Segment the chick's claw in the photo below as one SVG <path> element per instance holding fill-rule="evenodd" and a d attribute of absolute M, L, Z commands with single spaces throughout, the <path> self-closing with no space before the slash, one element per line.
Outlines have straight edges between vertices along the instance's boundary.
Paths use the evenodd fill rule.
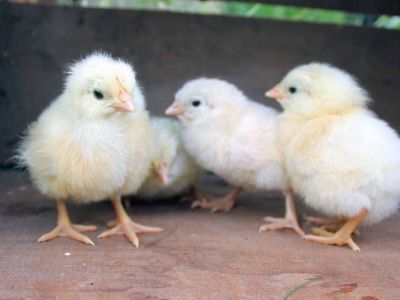
<path fill-rule="evenodd" d="M 104 232 L 99 235 L 98 238 L 105 238 L 114 235 L 125 235 L 129 241 L 133 244 L 138 248 L 139 246 L 139 240 L 136 234 L 133 229 L 129 227 L 129 224 L 128 224 L 121 223 L 111 229 Z"/>
<path fill-rule="evenodd" d="M 133 244 L 138 248 L 139 246 L 139 240 L 136 233 L 158 233 L 164 230 L 158 227 L 152 227 L 146 226 L 133 222 L 123 207 L 120 196 L 118 196 L 111 198 L 111 202 L 114 208 L 117 217 L 115 221 L 108 222 L 107 224 L 110 226 L 116 225 L 114 227 L 100 234 L 97 238 L 105 238 L 114 235 L 123 235 Z"/>
<path fill-rule="evenodd" d="M 330 232 L 330 233 L 338 231 L 346 222 L 346 220 L 338 219 L 333 219 L 318 217 L 311 216 L 307 216 L 305 219 L 308 224 L 315 225 L 320 225 L 320 227 L 313 227 L 311 230 L 315 233 L 322 236 L 321 232 Z M 359 236 L 360 234 L 359 230 L 357 229 L 356 228 L 352 234 Z"/>
<path fill-rule="evenodd" d="M 134 222 L 130 220 L 126 220 L 118 223 L 113 222 L 116 226 L 100 234 L 97 238 L 105 238 L 114 235 L 123 235 L 133 244 L 138 248 L 139 246 L 139 240 L 137 236 L 138 233 L 158 233 L 163 231 L 163 229 L 158 227 L 152 227 L 139 224 Z"/>
<path fill-rule="evenodd" d="M 38 240 L 38 242 L 43 242 L 51 240 L 61 236 L 68 237 L 74 240 L 76 240 L 85 244 L 94 246 L 95 244 L 86 236 L 80 233 L 81 232 L 97 231 L 97 227 L 93 226 L 73 224 L 70 220 L 67 209 L 65 203 L 63 199 L 59 199 L 57 202 L 57 213 L 58 211 L 57 220 L 57 226 L 51 231 L 41 236 Z"/>
<path fill-rule="evenodd" d="M 352 236 L 357 227 L 362 221 L 368 213 L 368 209 L 362 209 L 359 214 L 354 217 L 347 220 L 341 228 L 337 232 L 333 233 L 321 228 L 314 229 L 314 233 L 320 234 L 322 236 L 312 235 L 305 235 L 303 238 L 306 240 L 319 243 L 326 244 L 343 246 L 344 245 L 348 245 L 353 251 L 359 252 L 360 250 L 357 244 L 353 241 Z"/>
<path fill-rule="evenodd" d="M 225 196 L 220 198 L 216 197 L 211 197 L 202 195 L 198 190 L 196 196 L 197 200 L 192 203 L 191 208 L 197 208 L 197 207 L 205 209 L 210 209 L 212 213 L 221 212 L 229 212 L 233 207 L 242 189 L 238 187 L 236 187 Z"/>
<path fill-rule="evenodd" d="M 193 208 L 197 208 L 210 209 L 211 213 L 224 212 L 229 212 L 233 207 L 235 203 L 235 202 L 230 199 L 221 198 L 223 199 L 216 198 L 212 199 L 201 198 L 201 199 L 194 201 L 191 206 Z"/>
<path fill-rule="evenodd" d="M 278 230 L 289 229 L 293 230 L 298 234 L 302 236 L 304 236 L 304 232 L 303 231 L 298 224 L 298 223 L 289 218 L 282 218 L 266 217 L 263 219 L 267 224 L 260 226 L 259 231 L 260 233 L 268 231 L 273 231 Z"/>
<path fill-rule="evenodd" d="M 295 205 L 294 194 L 292 189 L 288 189 L 286 190 L 282 190 L 282 192 L 285 197 L 285 218 L 266 217 L 263 219 L 267 224 L 262 225 L 259 229 L 260 233 L 268 231 L 272 231 L 286 229 L 290 229 L 294 231 L 301 236 L 304 236 L 304 232 L 300 227 L 297 216 Z"/>
<path fill-rule="evenodd" d="M 43 242 L 51 240 L 61 236 L 70 238 L 77 241 L 81 242 L 85 244 L 95 246 L 94 242 L 88 237 L 80 233 L 81 232 L 97 231 L 97 226 L 91 226 L 71 224 L 60 224 L 50 232 L 43 235 L 38 239 L 38 242 Z"/>
<path fill-rule="evenodd" d="M 305 240 L 323 244 L 334 245 L 342 246 L 347 244 L 353 251 L 360 252 L 360 250 L 359 246 L 355 243 L 351 237 L 352 236 L 343 236 L 337 233 L 331 233 L 327 231 L 323 230 L 318 230 L 313 232 L 317 232 L 322 236 L 312 235 L 306 235 L 303 237 Z"/>

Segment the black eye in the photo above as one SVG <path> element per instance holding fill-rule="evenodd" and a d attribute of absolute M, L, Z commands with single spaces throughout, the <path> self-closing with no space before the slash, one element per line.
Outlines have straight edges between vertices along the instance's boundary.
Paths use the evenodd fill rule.
<path fill-rule="evenodd" d="M 293 94 L 297 92 L 297 88 L 292 86 L 293 87 L 289 87 L 289 91 L 292 95 Z"/>
<path fill-rule="evenodd" d="M 194 100 L 193 102 L 192 100 L 192 104 L 194 107 L 198 107 L 201 103 L 202 102 L 198 100 Z"/>
<path fill-rule="evenodd" d="M 93 92 L 94 97 L 99 100 L 103 99 L 104 97 L 103 93 L 99 91 L 95 90 Z"/>

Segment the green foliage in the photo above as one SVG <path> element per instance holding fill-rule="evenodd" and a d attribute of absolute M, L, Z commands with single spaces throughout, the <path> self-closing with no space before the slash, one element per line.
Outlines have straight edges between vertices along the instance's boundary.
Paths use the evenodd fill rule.
<path fill-rule="evenodd" d="M 108 7 L 134 9 L 170 11 L 184 13 L 211 14 L 224 15 L 238 17 L 259 18 L 291 21 L 295 21 L 318 23 L 323 23 L 352 26 L 364 26 L 396 30 L 400 30 L 400 16 L 375 16 L 332 10 L 312 8 L 278 5 L 257 3 L 257 0 L 253 2 L 229 1 L 203 0 L 80 0 L 82 6 L 97 7 Z M 55 0 L 56 3 L 67 5 L 72 5 L 74 1 L 70 0 Z M 37 0 L 32 0 L 32 2 L 37 2 Z"/>

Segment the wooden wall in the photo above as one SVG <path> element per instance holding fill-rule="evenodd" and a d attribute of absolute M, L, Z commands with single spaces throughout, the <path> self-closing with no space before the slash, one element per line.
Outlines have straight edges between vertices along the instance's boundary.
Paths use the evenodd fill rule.
<path fill-rule="evenodd" d="M 172 101 L 175 92 L 186 80 L 201 76 L 213 76 L 226 79 L 238 85 L 243 91 L 254 99 L 269 105 L 276 105 L 263 97 L 265 91 L 279 81 L 288 70 L 299 64 L 315 61 L 328 62 L 350 71 L 358 77 L 376 101 L 373 106 L 375 111 L 400 131 L 400 31 L 394 31 L 352 27 L 225 17 L 126 10 L 85 9 L 77 7 L 34 6 L 0 3 L 0 164 L 5 165 L 10 157 L 21 133 L 62 89 L 63 73 L 66 65 L 75 59 L 96 49 L 101 49 L 131 61 L 136 67 L 139 79 L 143 85 L 149 108 L 153 113 L 161 114 Z"/>

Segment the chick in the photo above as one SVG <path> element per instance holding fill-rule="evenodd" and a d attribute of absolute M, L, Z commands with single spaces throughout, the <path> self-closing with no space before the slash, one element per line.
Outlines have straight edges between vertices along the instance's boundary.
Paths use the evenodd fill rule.
<path fill-rule="evenodd" d="M 175 196 L 193 187 L 198 181 L 202 174 L 201 169 L 197 166 L 184 149 L 182 145 L 180 136 L 182 128 L 181 124 L 176 120 L 160 117 L 152 117 L 150 120 L 150 126 L 152 134 L 152 144 L 151 148 L 152 158 L 152 166 L 150 174 L 138 192 L 138 196 L 149 199 L 164 198 Z"/>
<path fill-rule="evenodd" d="M 59 236 L 65 236 L 86 244 L 95 245 L 92 241 L 80 232 L 96 230 L 94 226 L 75 225 L 71 223 L 65 204 L 66 199 L 70 199 L 78 203 L 86 203 L 98 201 L 110 197 L 120 222 L 124 224 L 124 231 L 120 228 L 112 233 L 124 233 L 137 246 L 138 240 L 135 232 L 149 231 L 153 232 L 161 230 L 160 228 L 149 228 L 137 225 L 130 220 L 121 206 L 120 195 L 136 192 L 149 172 L 150 165 L 149 144 L 150 136 L 147 113 L 143 96 L 135 80 L 135 74 L 130 65 L 120 60 L 115 59 L 105 54 L 95 53 L 70 66 L 63 93 L 58 97 L 42 112 L 37 121 L 30 125 L 18 151 L 21 164 L 27 167 L 34 183 L 42 193 L 57 200 L 58 217 L 55 229 L 39 238 L 38 242 L 48 241 Z"/>
<path fill-rule="evenodd" d="M 210 197 L 194 202 L 194 206 L 209 208 L 214 212 L 219 211 L 230 211 L 242 189 L 268 190 L 278 190 L 284 193 L 286 201 L 286 217 L 282 219 L 269 217 L 265 219 L 268 223 L 260 227 L 260 231 L 274 230 L 284 228 L 291 228 L 301 235 L 303 234 L 298 224 L 294 206 L 294 199 L 282 166 L 282 159 L 276 143 L 276 129 L 277 111 L 249 100 L 237 87 L 225 81 L 216 79 L 201 78 L 187 82 L 176 94 L 174 103 L 166 110 L 166 114 L 177 116 L 183 125 L 182 137 L 184 146 L 188 152 L 201 167 L 214 173 L 236 187 L 222 199 Z"/>
<path fill-rule="evenodd" d="M 400 200 L 400 139 L 394 130 L 385 122 L 381 120 L 368 109 L 369 97 L 366 92 L 350 74 L 326 64 L 313 63 L 300 66 L 289 72 L 279 84 L 265 94 L 266 96 L 277 99 L 285 110 L 278 120 L 278 138 L 288 175 L 295 191 L 304 198 L 305 203 L 315 209 L 331 217 L 339 218 L 334 227 L 340 227 L 335 233 L 322 229 L 313 230 L 317 235 L 305 235 L 306 240 L 325 244 L 348 245 L 355 251 L 361 250 L 352 239 L 352 234 L 360 224 L 374 224 L 392 215 L 398 208 Z"/>

